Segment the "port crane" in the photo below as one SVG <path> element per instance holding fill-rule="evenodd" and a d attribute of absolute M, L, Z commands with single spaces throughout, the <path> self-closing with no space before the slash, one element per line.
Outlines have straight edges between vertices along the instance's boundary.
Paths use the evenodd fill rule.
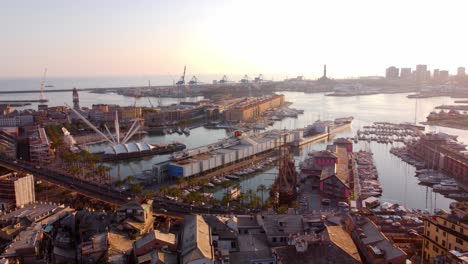
<path fill-rule="evenodd" d="M 186 66 L 184 66 L 184 69 L 183 74 L 180 78 L 179 81 L 177 81 L 176 85 L 185 85 L 185 80 L 186 70 Z"/>
<path fill-rule="evenodd" d="M 202 82 L 200 82 L 196 76 L 193 76 L 189 82 L 189 83 L 187 84 L 192 85 L 202 84 Z"/>
<path fill-rule="evenodd" d="M 233 82 L 229 81 L 226 75 L 223 75 L 222 79 L 218 82 L 221 84 L 231 83 Z"/>
<path fill-rule="evenodd" d="M 264 81 L 263 76 L 263 74 L 259 74 L 259 76 L 257 77 L 255 77 L 254 82 L 259 83 L 263 82 Z"/>
<path fill-rule="evenodd" d="M 244 75 L 243 79 L 240 80 L 240 83 L 246 84 L 250 82 L 248 75 Z"/>

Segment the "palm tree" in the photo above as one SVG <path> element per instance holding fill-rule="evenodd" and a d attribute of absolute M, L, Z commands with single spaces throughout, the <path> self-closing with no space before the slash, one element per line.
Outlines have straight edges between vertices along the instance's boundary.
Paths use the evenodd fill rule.
<path fill-rule="evenodd" d="M 163 185 L 160 189 L 159 192 L 163 195 L 164 195 L 168 194 L 169 188 L 167 185 Z"/>
<path fill-rule="evenodd" d="M 180 188 L 182 188 L 184 184 L 185 186 L 186 182 L 186 179 L 182 177 L 181 177 L 177 179 L 177 182 Z"/>
<path fill-rule="evenodd" d="M 134 177 L 134 176 L 131 175 L 127 177 L 126 180 L 127 183 L 131 183 L 133 181 Z"/>
<path fill-rule="evenodd" d="M 263 208 L 264 198 L 264 193 L 267 189 L 267 188 L 264 184 L 260 184 L 257 188 L 257 192 L 261 192 L 261 202 Z"/>
<path fill-rule="evenodd" d="M 135 184 L 131 186 L 131 192 L 136 195 L 136 194 L 141 193 L 143 189 L 141 185 L 139 184 Z"/>

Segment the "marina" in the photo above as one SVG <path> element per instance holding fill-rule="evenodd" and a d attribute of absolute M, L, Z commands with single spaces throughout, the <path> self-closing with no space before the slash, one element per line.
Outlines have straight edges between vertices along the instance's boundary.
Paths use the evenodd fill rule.
<path fill-rule="evenodd" d="M 325 119 L 332 119 L 347 116 L 352 112 L 354 118 L 352 127 L 339 132 L 337 136 L 354 138 L 357 130 L 367 125 L 373 125 L 373 122 L 388 122 L 396 124 L 403 122 L 414 122 L 414 116 L 408 116 L 407 112 L 418 112 L 417 119 L 422 122 L 436 105 L 448 104 L 450 100 L 444 97 L 438 98 L 417 99 L 421 101 L 415 109 L 414 101 L 407 99 L 405 94 L 372 95 L 364 97 L 327 97 L 323 94 L 306 94 L 299 92 L 281 92 L 286 95 L 286 100 L 292 103 L 291 107 L 298 109 L 304 109 L 304 113 L 296 118 L 289 117 L 275 123 L 266 129 L 296 129 L 303 128 L 311 124 L 319 116 Z M 412 165 L 405 165 L 400 161 L 395 164 L 389 152 L 390 144 L 380 144 L 376 142 L 358 141 L 357 145 L 364 149 L 371 148 L 376 158 L 376 166 L 379 172 L 379 178 L 384 189 L 381 199 L 389 201 L 400 200 L 400 203 L 405 203 L 412 207 L 425 208 L 430 205 L 431 189 L 429 189 L 428 199 L 421 200 L 417 197 L 426 197 L 426 190 L 413 175 L 415 170 Z M 190 130 L 190 136 L 180 135 L 176 133 L 164 135 L 150 134 L 144 135 L 139 139 L 154 144 L 165 144 L 176 141 L 185 144 L 188 149 L 205 145 L 224 138 L 228 136 L 228 131 L 222 130 L 208 130 L 203 127 L 196 127 Z M 108 163 L 104 164 L 111 167 L 110 175 L 115 180 L 121 180 L 133 175 L 143 175 L 143 171 L 153 171 L 153 165 L 168 159 L 168 155 L 160 155 L 139 160 L 133 159 L 120 164 Z M 93 94 L 83 91 L 80 95 L 80 101 L 83 106 L 90 106 L 102 100 L 111 100 L 124 105 L 128 97 L 115 94 Z M 243 191 L 251 189 L 255 190 L 259 184 L 271 185 L 273 176 L 268 172 L 264 174 L 259 173 L 240 181 Z M 297 164 L 306 157 L 308 150 L 321 148 L 327 139 L 327 137 L 314 143 L 302 145 L 295 157 Z M 386 181 L 387 177 L 393 178 L 398 177 L 400 183 L 406 179 L 415 179 L 414 183 L 408 183 L 414 191 L 404 195 L 405 188 L 394 186 L 392 181 Z M 426 129 L 458 134 L 461 140 L 468 140 L 468 134 L 461 130 L 426 126 Z M 108 145 L 104 143 L 89 146 L 90 152 L 102 152 Z M 394 109 L 389 102 L 397 100 L 408 100 L 402 108 Z M 160 98 L 163 104 L 177 103 L 180 99 L 175 98 Z M 450 200 L 445 201 L 439 196 L 436 204 L 447 209 Z M 146 98 L 136 98 L 137 105 L 150 106 Z M 60 105 L 64 102 L 51 97 L 48 105 Z M 68 92 L 62 97 L 71 104 L 71 99 Z M 187 101 L 194 101 L 202 99 L 198 97 L 181 99 Z M 151 173 L 141 177 L 153 177 Z M 28 97 L 27 93 L 17 95 Z M 388 115 L 388 111 L 393 111 L 393 115 Z M 211 137 L 206 137 L 206 133 L 210 133 Z M 432 198 L 433 205 L 435 195 L 433 193 Z M 398 146 L 397 141 L 392 144 Z M 388 164 L 394 164 L 390 168 Z"/>

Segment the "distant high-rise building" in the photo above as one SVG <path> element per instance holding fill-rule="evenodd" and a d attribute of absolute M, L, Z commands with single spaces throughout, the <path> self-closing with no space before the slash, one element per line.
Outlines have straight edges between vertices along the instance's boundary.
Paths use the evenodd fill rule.
<path fill-rule="evenodd" d="M 393 66 L 392 66 L 386 69 L 386 78 L 389 79 L 398 79 L 399 77 L 399 69 Z"/>
<path fill-rule="evenodd" d="M 439 69 L 434 69 L 433 72 L 433 80 L 435 81 L 439 81 L 439 76 L 440 78 L 439 73 L 440 73 Z"/>
<path fill-rule="evenodd" d="M 73 108 L 76 110 L 80 110 L 79 102 L 79 98 L 77 89 L 75 88 L 73 88 Z"/>
<path fill-rule="evenodd" d="M 416 69 L 415 76 L 416 81 L 422 82 L 427 80 L 428 75 L 427 72 L 427 65 L 416 65 Z"/>
<path fill-rule="evenodd" d="M 400 78 L 403 79 L 411 79 L 412 73 L 412 69 L 410 68 L 401 68 L 400 73 Z"/>
<path fill-rule="evenodd" d="M 441 70 L 439 73 L 439 81 L 443 83 L 447 82 L 449 78 L 449 72 L 446 70 Z"/>
<path fill-rule="evenodd" d="M 466 75 L 465 68 L 463 67 L 459 67 L 457 70 L 457 77 L 465 77 Z"/>

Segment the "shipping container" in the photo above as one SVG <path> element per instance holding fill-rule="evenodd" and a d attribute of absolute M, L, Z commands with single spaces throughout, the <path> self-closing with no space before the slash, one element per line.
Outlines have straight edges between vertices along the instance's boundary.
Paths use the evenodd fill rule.
<path fill-rule="evenodd" d="M 207 159 L 205 159 L 201 161 L 201 166 L 202 172 L 206 171 L 210 169 L 209 166 L 209 160 Z"/>
<path fill-rule="evenodd" d="M 216 167 L 216 159 L 213 155 L 209 160 L 209 169 L 217 168 Z"/>
<path fill-rule="evenodd" d="M 216 156 L 215 154 L 215 167 L 217 168 L 222 166 L 223 164 L 223 162 L 222 155 L 217 154 Z"/>
<path fill-rule="evenodd" d="M 195 160 L 192 163 L 192 175 L 196 175 L 196 174 L 200 173 L 201 165 L 201 163 L 199 161 Z"/>
<path fill-rule="evenodd" d="M 248 152 L 246 153 L 248 153 L 247 156 L 250 157 L 254 155 L 253 148 L 253 146 L 249 146 L 247 149 Z"/>
<path fill-rule="evenodd" d="M 190 163 L 182 165 L 184 173 L 183 174 L 184 177 L 188 177 L 193 175 L 192 172 L 192 163 Z"/>

